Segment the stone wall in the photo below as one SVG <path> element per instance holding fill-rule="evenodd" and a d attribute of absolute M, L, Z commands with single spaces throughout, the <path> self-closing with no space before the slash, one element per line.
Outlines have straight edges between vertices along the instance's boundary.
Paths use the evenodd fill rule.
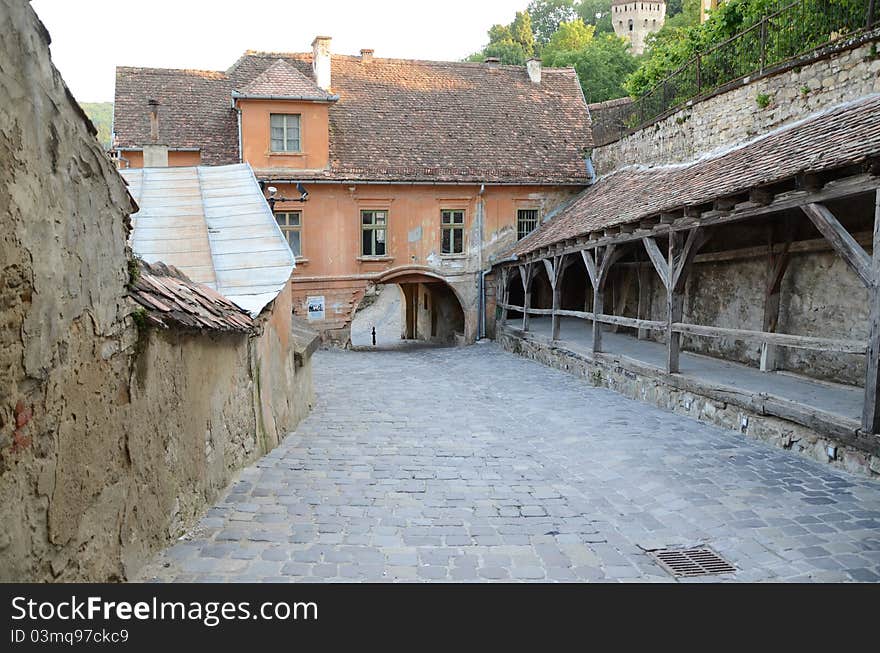
<path fill-rule="evenodd" d="M 849 340 L 867 340 L 868 308 L 866 289 L 838 255 L 828 251 L 793 254 L 782 283 L 780 297 L 779 333 Z M 699 258 L 685 286 L 683 319 L 686 323 L 762 331 L 764 290 L 767 272 L 765 258 L 738 258 L 732 260 L 700 263 Z M 854 385 L 863 385 L 865 377 L 865 355 L 831 353 L 779 347 L 778 368 L 815 378 Z M 682 336 L 682 349 L 747 364 L 756 367 L 760 365 L 761 345 L 731 339 Z M 665 320 L 666 302 L 665 288 L 658 281 L 653 287 L 650 319 Z M 637 289 L 630 291 L 631 309 L 638 296 Z M 654 338 L 662 342 L 663 335 L 655 331 Z M 632 309 L 627 314 L 636 315 Z"/>
<path fill-rule="evenodd" d="M 874 33 L 874 39 L 850 49 L 844 49 L 818 61 L 761 78 L 692 104 L 647 127 L 608 145 L 593 149 L 593 160 L 598 174 L 605 174 L 619 167 L 633 164 L 652 165 L 687 162 L 716 149 L 740 143 L 778 127 L 795 121 L 824 108 L 880 91 L 880 57 L 876 53 L 876 41 L 880 36 Z M 758 105 L 757 98 L 765 94 L 771 102 L 764 109 Z"/>
<path fill-rule="evenodd" d="M 131 201 L 124 183 L 96 140 L 94 131 L 50 61 L 47 34 L 27 2 L 0 0 L 0 215 L 0 317 L 0 552 L 0 581 L 117 580 L 128 578 L 151 553 L 189 526 L 205 505 L 227 484 L 234 470 L 272 448 L 308 409 L 312 396 L 308 364 L 295 369 L 290 334 L 290 285 L 260 319 L 255 332 L 232 335 L 157 331 L 139 326 L 135 306 L 125 295 L 133 262 L 126 247 Z"/>

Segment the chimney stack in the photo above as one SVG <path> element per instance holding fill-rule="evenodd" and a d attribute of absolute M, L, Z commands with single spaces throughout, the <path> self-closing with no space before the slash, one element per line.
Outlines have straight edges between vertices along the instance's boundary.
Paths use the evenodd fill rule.
<path fill-rule="evenodd" d="M 497 70 L 501 60 L 497 57 L 487 57 L 483 60 L 487 65 L 491 71 Z"/>
<path fill-rule="evenodd" d="M 361 49 L 360 51 L 362 62 L 366 63 L 372 61 L 373 57 L 374 51 L 373 49 Z"/>
<path fill-rule="evenodd" d="M 331 58 L 330 47 L 331 37 L 327 36 L 316 36 L 312 43 L 313 53 L 313 71 L 316 83 L 321 88 L 326 91 L 330 92 L 331 84 Z"/>
<path fill-rule="evenodd" d="M 150 144 L 143 144 L 143 166 L 147 168 L 168 166 L 168 146 L 159 144 L 159 133 L 158 110 L 159 102 L 155 99 L 149 99 L 147 103 L 149 108 L 150 118 Z"/>
<path fill-rule="evenodd" d="M 155 99 L 148 99 L 147 105 L 148 104 L 150 116 L 150 135 L 151 143 L 156 144 L 159 142 L 158 137 L 158 110 L 159 102 Z"/>
<path fill-rule="evenodd" d="M 541 83 L 542 67 L 541 59 L 531 58 L 527 61 L 526 65 L 529 77 L 532 83 L 539 84 Z"/>

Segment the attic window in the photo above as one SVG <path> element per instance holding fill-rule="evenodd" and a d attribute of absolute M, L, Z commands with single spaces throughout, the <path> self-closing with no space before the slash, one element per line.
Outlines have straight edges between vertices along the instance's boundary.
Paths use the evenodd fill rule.
<path fill-rule="evenodd" d="M 271 142 L 271 152 L 301 152 L 300 124 L 300 114 L 270 114 Z"/>

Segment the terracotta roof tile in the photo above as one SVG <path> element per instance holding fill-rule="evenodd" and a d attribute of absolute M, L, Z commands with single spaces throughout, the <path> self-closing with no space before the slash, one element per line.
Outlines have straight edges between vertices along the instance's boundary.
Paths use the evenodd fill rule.
<path fill-rule="evenodd" d="M 813 115 L 804 120 L 781 128 L 736 147 L 710 154 L 686 164 L 647 168 L 636 166 L 622 168 L 601 178 L 558 214 L 515 245 L 511 253 L 522 254 L 565 240 L 610 227 L 638 221 L 657 214 L 743 192 L 755 187 L 774 183 L 804 172 L 815 172 L 849 165 L 880 154 L 880 95 L 872 95 Z"/>
<path fill-rule="evenodd" d="M 333 55 L 331 59 L 331 89 L 340 99 L 329 107 L 331 164 L 328 170 L 295 173 L 297 178 L 481 182 L 586 184 L 585 150 L 592 146 L 589 115 L 574 69 L 544 69 L 540 85 L 531 82 L 524 66 L 498 66 L 493 69 L 482 63 L 442 62 L 374 58 L 367 62 L 358 57 Z M 172 147 L 202 146 L 202 161 L 211 164 L 237 162 L 237 130 L 235 114 L 230 107 L 232 89 L 245 89 L 281 60 L 311 81 L 311 54 L 246 52 L 226 73 L 126 68 L 117 69 L 115 126 L 120 147 L 138 147 L 149 140 L 148 98 L 160 100 L 160 138 Z M 268 178 L 274 171 L 256 171 Z M 280 176 L 291 177 L 293 171 L 285 170 Z"/>
<path fill-rule="evenodd" d="M 339 98 L 318 87 L 315 82 L 283 60 L 279 59 L 254 79 L 235 92 L 238 97 L 261 98 L 284 98 L 315 101 L 333 101 Z"/>
<path fill-rule="evenodd" d="M 114 112 L 114 130 L 119 148 L 139 148 L 150 141 L 150 128 L 147 101 L 155 98 L 159 103 L 159 142 L 173 148 L 200 148 L 202 164 L 213 165 L 238 163 L 237 128 L 236 115 L 232 108 L 231 84 L 225 73 L 212 71 L 117 67 Z"/>
<path fill-rule="evenodd" d="M 129 286 L 129 297 L 146 309 L 146 317 L 149 323 L 162 328 L 179 328 L 203 330 L 249 332 L 253 326 L 253 321 L 249 314 L 212 289 L 192 281 L 177 268 L 158 262 L 150 264 L 138 259 L 140 273 L 135 281 Z"/>

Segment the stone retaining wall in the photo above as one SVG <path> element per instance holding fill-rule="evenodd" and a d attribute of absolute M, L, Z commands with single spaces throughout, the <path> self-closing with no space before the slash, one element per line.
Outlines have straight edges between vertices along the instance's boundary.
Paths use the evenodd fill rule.
<path fill-rule="evenodd" d="M 783 125 L 796 121 L 822 109 L 880 91 L 880 57 L 877 52 L 877 40 L 880 36 L 876 31 L 872 37 L 854 48 L 842 50 L 816 62 L 764 77 L 684 107 L 661 120 L 615 142 L 593 149 L 593 161 L 599 175 L 606 174 L 619 167 L 632 164 L 653 165 L 687 162 L 714 150 L 746 141 Z M 766 107 L 759 106 L 759 96 L 770 101 Z"/>

